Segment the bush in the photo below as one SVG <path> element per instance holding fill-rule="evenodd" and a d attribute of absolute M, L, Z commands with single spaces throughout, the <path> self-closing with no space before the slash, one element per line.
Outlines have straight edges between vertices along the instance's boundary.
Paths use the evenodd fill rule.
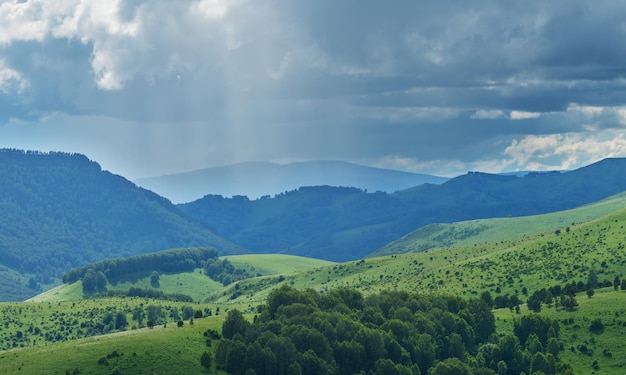
<path fill-rule="evenodd" d="M 589 330 L 594 333 L 599 333 L 603 332 L 604 328 L 604 324 L 602 322 L 600 318 L 595 318 L 591 323 L 589 327 Z"/>
<path fill-rule="evenodd" d="M 210 369 L 211 365 L 211 353 L 210 353 L 206 351 L 201 355 L 200 362 L 203 368 Z"/>

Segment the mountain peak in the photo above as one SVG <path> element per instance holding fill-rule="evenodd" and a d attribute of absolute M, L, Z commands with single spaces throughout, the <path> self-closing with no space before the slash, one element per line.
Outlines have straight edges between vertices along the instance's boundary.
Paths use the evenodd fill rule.
<path fill-rule="evenodd" d="M 379 191 L 392 192 L 427 183 L 444 183 L 448 178 L 364 166 L 342 161 L 324 160 L 303 161 L 283 165 L 265 162 L 250 162 L 221 167 L 206 168 L 189 172 L 135 180 L 137 184 L 158 193 L 177 203 L 190 202 L 209 194 L 228 196 L 243 195 L 254 199 L 264 196 L 273 195 L 307 186 L 322 186 L 353 187 L 370 191 Z"/>

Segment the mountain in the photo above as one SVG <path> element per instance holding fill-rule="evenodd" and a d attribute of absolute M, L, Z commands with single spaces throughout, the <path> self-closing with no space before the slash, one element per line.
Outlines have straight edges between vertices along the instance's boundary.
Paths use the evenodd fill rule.
<path fill-rule="evenodd" d="M 180 210 L 169 201 L 147 190 L 138 187 L 124 178 L 102 170 L 98 164 L 79 154 L 26 152 L 18 150 L 2 149 L 0 153 L 0 265 L 34 276 L 29 282 L 31 295 L 36 294 L 40 284 L 52 284 L 66 271 L 73 267 L 102 259 L 122 257 L 176 247 L 213 246 L 222 254 L 244 253 L 244 249 L 215 234 L 205 225 L 184 216 Z"/>
<path fill-rule="evenodd" d="M 449 180 L 442 177 L 369 167 L 338 161 L 311 161 L 284 165 L 262 162 L 241 163 L 228 166 L 203 169 L 189 172 L 149 178 L 138 179 L 134 182 L 177 203 L 191 202 L 208 194 L 228 196 L 243 195 L 252 199 L 292 190 L 304 186 L 314 186 L 321 185 L 355 187 L 372 191 L 393 192 L 426 183 L 439 184 Z"/>
<path fill-rule="evenodd" d="M 265 199 L 249 200 L 244 197 L 227 198 L 211 195 L 190 203 L 179 205 L 182 211 L 213 228 L 221 235 L 256 253 L 284 253 L 338 261 L 343 261 L 361 258 L 416 229 L 432 223 L 445 223 L 486 218 L 533 215 L 569 209 L 601 200 L 626 190 L 626 159 L 607 159 L 571 172 L 530 173 L 521 177 L 471 172 L 448 181 L 440 185 L 427 184 L 391 194 L 382 192 L 370 193 L 358 189 L 323 186 L 302 188 Z"/>

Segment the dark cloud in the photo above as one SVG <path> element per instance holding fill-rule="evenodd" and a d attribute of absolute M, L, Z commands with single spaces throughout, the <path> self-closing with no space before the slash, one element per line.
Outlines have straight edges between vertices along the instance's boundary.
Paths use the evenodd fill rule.
<path fill-rule="evenodd" d="M 492 168 L 552 167 L 557 160 L 584 161 L 599 157 L 597 152 L 581 155 L 581 148 L 562 147 L 546 165 L 533 152 L 540 145 L 574 142 L 577 135 L 612 130 L 605 134 L 592 137 L 597 144 L 622 135 L 626 116 L 621 109 L 626 100 L 626 53 L 623 21 L 626 5 L 616 1 L 569 1 L 533 2 L 505 1 L 396 1 L 388 3 L 361 0 L 296 2 L 284 0 L 247 1 L 194 0 L 122 0 L 116 10 L 109 4 L 85 1 L 79 10 L 68 0 L 55 3 L 5 2 L 0 7 L 0 113 L 2 146 L 31 143 L 106 156 L 105 142 L 111 150 L 137 148 L 110 159 L 115 166 L 122 155 L 134 158 L 133 174 L 147 175 L 248 160 L 348 159 L 408 168 L 434 164 L 439 169 L 488 166 Z M 619 155 L 622 149 L 618 143 L 606 155 Z M 79 126 L 86 121 L 99 125 Z M 22 121 L 30 126 L 14 127 Z M 59 124 L 60 118 L 72 125 Z"/>

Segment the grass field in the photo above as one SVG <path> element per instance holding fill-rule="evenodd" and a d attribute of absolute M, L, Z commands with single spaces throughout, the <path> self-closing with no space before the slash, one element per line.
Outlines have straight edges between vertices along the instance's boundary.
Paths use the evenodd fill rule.
<path fill-rule="evenodd" d="M 223 317 L 195 319 L 193 326 L 187 320 L 181 328 L 172 323 L 163 328 L 162 324 L 151 329 L 145 328 L 115 333 L 107 335 L 74 340 L 30 348 L 0 351 L 0 374 L 112 374 L 116 373 L 141 375 L 146 374 L 205 374 L 209 372 L 200 366 L 200 357 L 204 351 L 214 352 L 214 348 L 207 347 L 203 333 L 208 329 L 222 330 Z M 213 363 L 212 374 L 215 369 Z"/>
<path fill-rule="evenodd" d="M 285 273 L 304 271 L 324 266 L 332 265 L 337 263 L 323 260 L 297 256 L 281 254 L 247 254 L 243 255 L 228 256 L 224 257 L 230 261 L 236 268 L 247 269 L 251 269 L 255 272 L 265 276 L 270 275 L 277 275 Z"/>
<path fill-rule="evenodd" d="M 615 291 L 611 288 L 597 290 L 593 297 L 589 298 L 583 293 L 576 297 L 579 305 L 574 311 L 568 311 L 551 307 L 543 307 L 540 314 L 559 321 L 560 325 L 560 341 L 564 343 L 564 347 L 559 355 L 566 362 L 571 364 L 577 374 L 588 374 L 595 373 L 620 375 L 626 373 L 626 291 Z M 498 332 L 510 332 L 513 327 L 514 320 L 519 320 L 521 315 L 532 313 L 523 305 L 519 314 L 504 308 L 495 312 L 497 322 Z M 601 332 L 595 333 L 591 332 L 589 328 L 593 319 L 600 319 L 605 327 Z M 592 365 L 596 360 L 599 370 L 594 369 Z"/>

